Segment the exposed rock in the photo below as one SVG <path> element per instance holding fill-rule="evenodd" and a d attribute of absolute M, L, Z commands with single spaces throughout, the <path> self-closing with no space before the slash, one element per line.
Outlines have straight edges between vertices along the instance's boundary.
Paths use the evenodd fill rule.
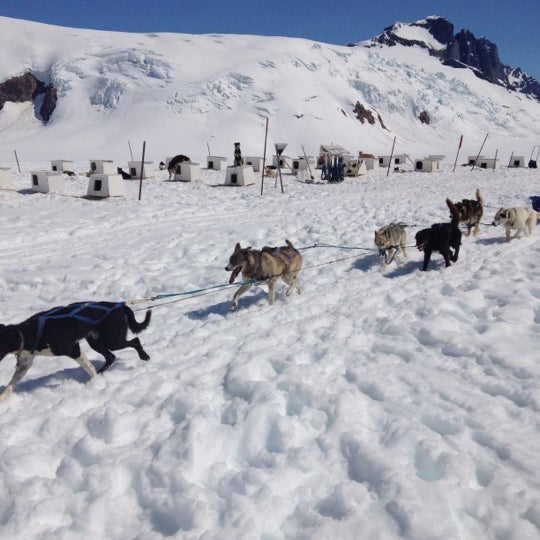
<path fill-rule="evenodd" d="M 51 85 L 47 85 L 43 82 L 39 80 L 31 73 L 25 73 L 24 75 L 13 77 L 0 84 L 0 111 L 2 110 L 5 103 L 10 102 L 20 103 L 30 101 L 35 102 L 37 97 L 41 96 L 43 100 L 39 113 L 44 122 L 48 121 L 55 109 L 57 100 L 57 90 Z"/>
<path fill-rule="evenodd" d="M 462 30 L 454 36 L 454 25 L 442 17 L 433 16 L 408 25 L 398 23 L 384 29 L 382 33 L 364 46 L 372 46 L 382 45 L 393 46 L 399 45 L 408 46 L 417 46 L 426 49 L 430 55 L 437 57 L 446 65 L 457 68 L 469 68 L 480 78 L 508 89 L 532 96 L 540 101 L 540 83 L 518 68 L 513 68 L 504 64 L 500 60 L 497 47 L 494 43 L 483 37 L 477 38 L 468 30 Z M 425 28 L 435 40 L 429 43 L 420 40 L 403 37 L 404 33 L 399 31 L 405 26 Z"/>
<path fill-rule="evenodd" d="M 57 100 L 58 98 L 57 93 L 57 89 L 50 85 L 45 92 L 44 98 L 40 110 L 40 114 L 44 122 L 48 122 L 50 119 L 56 107 Z"/>
<path fill-rule="evenodd" d="M 375 119 L 372 112 L 366 109 L 361 103 L 357 101 L 353 110 L 357 119 L 363 124 L 366 120 L 369 124 L 374 125 L 375 123 Z"/>
<path fill-rule="evenodd" d="M 419 120 L 424 124 L 430 125 L 430 118 L 429 114 L 425 111 L 422 111 L 419 115 Z"/>

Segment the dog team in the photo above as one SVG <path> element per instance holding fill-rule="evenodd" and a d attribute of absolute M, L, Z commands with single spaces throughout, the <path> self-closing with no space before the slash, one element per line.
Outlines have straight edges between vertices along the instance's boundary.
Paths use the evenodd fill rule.
<path fill-rule="evenodd" d="M 132 310 L 123 302 L 85 302 L 56 307 L 34 315 L 19 324 L 0 325 L 0 361 L 10 353 L 16 356 L 15 374 L 0 395 L 0 402 L 10 396 L 30 368 L 36 355 L 49 356 L 66 356 L 73 359 L 92 377 L 107 370 L 115 360 L 114 351 L 130 347 L 135 349 L 142 360 L 149 360 L 149 356 L 143 348 L 139 338 L 127 339 L 128 330 L 136 334 L 147 328 L 151 318 L 151 310 L 147 310 L 143 322 L 137 321 Z M 240 273 L 244 281 L 234 295 L 230 310 L 236 311 L 239 299 L 254 284 L 266 284 L 268 288 L 268 304 L 273 305 L 277 281 L 281 278 L 288 285 L 286 296 L 302 292 L 297 277 L 302 268 L 302 256 L 289 240 L 285 240 L 286 245 L 275 247 L 266 246 L 259 250 L 250 247 L 242 248 L 238 242 L 224 270 L 231 272 L 229 283 L 233 283 Z M 415 237 L 417 249 L 424 254 L 422 271 L 427 270 L 433 251 L 439 252 L 443 257 L 447 267 L 458 260 L 462 236 L 459 226 L 463 223 L 467 228 L 467 235 L 477 236 L 483 213 L 483 199 L 478 188 L 475 200 L 465 199 L 454 204 L 450 199 L 445 199 L 450 212 L 450 222 L 438 223 L 417 232 Z M 499 208 L 491 225 L 505 227 L 507 241 L 530 234 L 540 214 L 530 207 Z M 407 237 L 404 222 L 386 224 L 375 232 L 374 242 L 386 264 L 390 264 L 400 250 L 406 258 Z M 105 358 L 105 363 L 97 372 L 86 356 L 78 343 L 84 339 L 88 345 Z M 169 164 L 168 171 L 171 176 L 178 164 L 190 160 L 185 156 L 178 156 L 176 164 Z"/>

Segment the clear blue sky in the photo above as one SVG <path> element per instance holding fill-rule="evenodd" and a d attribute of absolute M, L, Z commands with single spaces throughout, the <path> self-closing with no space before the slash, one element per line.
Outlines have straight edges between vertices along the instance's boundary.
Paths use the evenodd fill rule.
<path fill-rule="evenodd" d="M 485 36 L 498 46 L 500 59 L 506 64 L 523 69 L 540 81 L 540 0 L 372 0 L 368 1 L 356 0 L 186 0 L 92 0 L 0 0 L 0 15 L 64 26 L 102 30 L 110 30 L 143 33 L 149 32 L 208 33 L 231 33 L 301 37 L 341 45 L 371 38 L 396 21 L 413 22 L 431 15 L 443 16 L 453 23 L 456 33 L 463 28 L 469 30 L 477 37 Z"/>

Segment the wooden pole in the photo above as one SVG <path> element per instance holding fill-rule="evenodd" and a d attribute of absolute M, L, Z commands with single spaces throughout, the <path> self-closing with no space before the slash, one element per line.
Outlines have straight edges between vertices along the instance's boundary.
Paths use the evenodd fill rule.
<path fill-rule="evenodd" d="M 14 152 L 15 156 L 18 169 L 18 172 L 21 173 L 20 165 L 19 162 L 16 150 L 14 150 Z"/>
<path fill-rule="evenodd" d="M 456 155 L 455 161 L 453 169 L 453 172 L 455 172 L 456 167 L 459 153 L 462 145 L 463 139 L 463 134 L 462 136 L 461 134 L 460 139 L 458 146 L 458 149 Z"/>
<path fill-rule="evenodd" d="M 507 168 L 510 168 L 512 163 L 512 160 L 514 152 L 512 151 L 508 164 Z"/>
<path fill-rule="evenodd" d="M 478 160 L 480 156 L 485 143 L 489 135 L 489 133 L 487 133 L 482 144 L 480 149 L 473 164 L 471 168 L 471 172 L 475 167 Z"/>
<path fill-rule="evenodd" d="M 211 156 L 211 153 L 209 144 L 207 141 L 208 156 Z"/>
<path fill-rule="evenodd" d="M 130 141 L 128 139 L 128 143 L 131 159 L 131 161 L 134 161 L 132 149 Z"/>
<path fill-rule="evenodd" d="M 389 176 L 390 168 L 392 162 L 395 145 L 396 141 L 396 137 L 394 137 L 393 142 L 390 158 L 387 170 L 387 177 Z"/>
<path fill-rule="evenodd" d="M 141 200 L 142 192 L 142 184 L 144 169 L 145 153 L 145 149 L 146 143 L 144 140 L 143 145 L 142 156 L 141 171 L 140 176 L 139 191 L 139 195 L 138 200 L 140 201 Z"/>
<path fill-rule="evenodd" d="M 310 165 L 303 145 L 300 147 L 302 148 L 304 157 L 306 161 L 308 170 L 310 175 L 311 180 L 314 181 L 314 177 L 312 173 Z"/>
<path fill-rule="evenodd" d="M 495 171 L 496 162 L 498 153 L 498 149 L 496 149 L 495 157 L 494 159 L 493 166 L 492 170 Z"/>
<path fill-rule="evenodd" d="M 263 156 L 262 172 L 261 179 L 261 197 L 263 194 L 263 190 L 265 171 L 266 154 L 267 144 L 268 127 L 269 121 L 268 117 L 266 118 L 265 133 L 264 143 Z"/>

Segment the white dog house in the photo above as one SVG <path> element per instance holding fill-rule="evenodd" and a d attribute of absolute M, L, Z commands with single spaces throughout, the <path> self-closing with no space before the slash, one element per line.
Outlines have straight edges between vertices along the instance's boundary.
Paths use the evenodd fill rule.
<path fill-rule="evenodd" d="M 526 164 L 524 156 L 512 156 L 508 165 L 509 168 L 525 168 Z"/>
<path fill-rule="evenodd" d="M 74 165 L 73 161 L 67 160 L 52 160 L 51 163 L 51 171 L 66 172 L 74 172 Z"/>
<path fill-rule="evenodd" d="M 216 170 L 225 170 L 226 168 L 227 157 L 216 156 L 207 156 L 207 169 Z"/>
<path fill-rule="evenodd" d="M 299 171 L 304 171 L 308 170 L 308 163 L 310 167 L 315 167 L 315 158 L 312 156 L 301 156 L 296 159 L 292 159 L 292 170 L 293 174 L 297 175 Z"/>
<path fill-rule="evenodd" d="M 378 156 L 379 162 L 379 167 L 388 167 L 390 163 L 391 166 L 398 167 L 405 164 L 409 156 L 406 154 L 398 154 L 391 156 L 387 155 L 387 156 Z"/>
<path fill-rule="evenodd" d="M 367 171 L 374 170 L 378 170 L 379 168 L 379 161 L 377 157 L 375 155 L 367 153 L 360 151 L 358 154 L 358 158 L 362 160 L 364 163 L 366 167 Z"/>
<path fill-rule="evenodd" d="M 118 173 L 114 163 L 112 160 L 90 160 L 90 174 L 109 174 L 114 175 Z"/>
<path fill-rule="evenodd" d="M 199 163 L 185 162 L 176 164 L 175 172 L 173 176 L 173 181 L 180 181 L 189 182 L 193 180 L 197 180 L 201 178 L 201 168 Z"/>
<path fill-rule="evenodd" d="M 499 166 L 499 160 L 494 158 L 487 158 L 483 156 L 468 156 L 468 165 L 474 165 L 479 168 L 484 169 L 497 169 Z"/>
<path fill-rule="evenodd" d="M 32 171 L 31 174 L 32 187 L 33 191 L 44 193 L 53 192 L 62 193 L 64 189 L 64 178 L 60 172 L 56 171 Z"/>
<path fill-rule="evenodd" d="M 252 157 L 245 157 L 244 160 L 244 164 L 247 165 L 251 166 L 253 168 L 254 172 L 258 172 L 262 171 L 263 165 L 263 161 L 264 161 L 262 157 L 256 157 L 250 156 Z"/>
<path fill-rule="evenodd" d="M 12 178 L 12 173 L 10 168 L 2 167 L 0 167 L 0 188 L 4 188 L 9 186 L 11 184 Z"/>
<path fill-rule="evenodd" d="M 422 159 L 417 159 L 415 162 L 415 170 L 422 172 L 436 172 L 442 170 L 442 156 L 429 156 Z"/>
<path fill-rule="evenodd" d="M 145 161 L 144 164 L 140 161 L 128 161 L 128 170 L 132 178 L 139 179 L 141 178 L 141 171 L 142 173 L 142 179 L 154 177 L 153 161 Z M 116 174 L 117 170 L 113 173 Z"/>
<path fill-rule="evenodd" d="M 282 156 L 273 155 L 273 166 L 277 168 L 279 163 L 279 167 L 283 169 L 286 168 L 292 170 L 292 159 L 290 156 L 280 155 Z"/>
<path fill-rule="evenodd" d="M 244 165 L 242 166 L 231 166 L 227 167 L 225 181 L 225 185 L 234 186 L 246 186 L 255 184 L 255 174 L 253 169 L 251 165 Z"/>
<path fill-rule="evenodd" d="M 87 192 L 87 196 L 103 198 L 121 196 L 125 196 L 125 185 L 122 176 L 118 174 L 92 174 L 89 179 Z"/>

